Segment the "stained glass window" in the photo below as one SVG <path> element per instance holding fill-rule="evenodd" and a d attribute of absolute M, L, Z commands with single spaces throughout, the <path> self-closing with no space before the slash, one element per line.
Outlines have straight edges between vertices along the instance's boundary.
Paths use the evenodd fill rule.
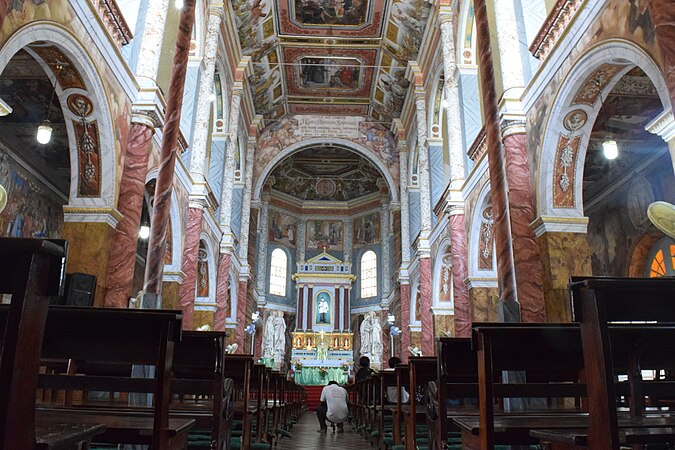
<path fill-rule="evenodd" d="M 377 296 L 377 257 L 374 251 L 370 250 L 361 255 L 361 298 L 367 298 Z"/>
<path fill-rule="evenodd" d="M 675 276 L 675 244 L 672 239 L 665 237 L 656 243 L 653 247 L 650 253 L 650 258 L 648 259 L 647 272 L 647 277 L 654 278 L 667 276 L 671 277 Z"/>
<path fill-rule="evenodd" d="M 287 257 L 286 253 L 277 247 L 272 253 L 270 267 L 270 287 L 269 292 L 273 295 L 286 296 Z"/>

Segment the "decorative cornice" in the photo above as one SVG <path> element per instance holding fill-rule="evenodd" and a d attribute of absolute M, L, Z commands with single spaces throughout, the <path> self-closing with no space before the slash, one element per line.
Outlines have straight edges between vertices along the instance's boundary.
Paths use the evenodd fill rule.
<path fill-rule="evenodd" d="M 589 221 L 587 217 L 566 217 L 542 216 L 531 223 L 530 226 L 534 231 L 537 238 L 545 233 L 572 233 L 587 234 L 588 221 Z"/>
<path fill-rule="evenodd" d="M 672 108 L 671 108 L 658 115 L 653 121 L 646 125 L 645 130 L 653 134 L 659 135 L 667 143 L 675 137 L 675 121 Z"/>
<path fill-rule="evenodd" d="M 64 213 L 64 222 L 77 223 L 105 223 L 114 228 L 122 217 L 122 215 L 116 208 L 100 208 L 72 207 L 67 205 L 63 207 Z"/>
<path fill-rule="evenodd" d="M 121 12 L 115 0 L 98 0 L 96 3 L 96 8 L 100 15 L 105 26 L 111 35 L 115 43 L 120 47 L 129 43 L 133 37 L 132 33 Z"/>
<path fill-rule="evenodd" d="M 587 0 L 558 0 L 548 16 L 529 49 L 532 55 L 536 58 L 543 60 L 548 56 L 571 21 L 581 6 Z"/>
<path fill-rule="evenodd" d="M 485 129 L 485 126 L 483 126 L 477 135 L 474 141 L 467 152 L 467 154 L 472 161 L 474 162 L 478 161 L 487 150 L 487 137 Z"/>

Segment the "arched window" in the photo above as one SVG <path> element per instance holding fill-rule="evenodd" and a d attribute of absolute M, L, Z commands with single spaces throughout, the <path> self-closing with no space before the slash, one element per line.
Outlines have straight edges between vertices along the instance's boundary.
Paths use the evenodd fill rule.
<path fill-rule="evenodd" d="M 361 255 L 361 298 L 367 298 L 377 296 L 377 257 L 374 251 L 370 250 Z"/>
<path fill-rule="evenodd" d="M 271 295 L 286 296 L 287 254 L 281 249 L 278 248 L 272 251 L 270 269 L 270 286 L 269 291 Z"/>
<path fill-rule="evenodd" d="M 647 276 L 651 278 L 655 278 L 667 276 L 671 277 L 675 275 L 675 244 L 671 239 L 666 237 L 657 242 L 650 253 L 650 259 L 648 260 L 647 271 Z"/>

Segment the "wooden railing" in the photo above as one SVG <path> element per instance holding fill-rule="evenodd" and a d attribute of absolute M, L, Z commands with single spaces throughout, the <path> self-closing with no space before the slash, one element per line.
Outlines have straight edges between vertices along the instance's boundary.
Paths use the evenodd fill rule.
<path fill-rule="evenodd" d="M 547 57 L 549 53 L 554 46 L 581 6 L 587 0 L 558 0 L 548 16 L 529 49 L 534 57 L 543 60 Z"/>
<path fill-rule="evenodd" d="M 133 37 L 132 33 L 121 12 L 115 0 L 94 0 L 94 4 L 100 15 L 104 24 L 110 33 L 116 43 L 120 47 L 129 43 Z"/>

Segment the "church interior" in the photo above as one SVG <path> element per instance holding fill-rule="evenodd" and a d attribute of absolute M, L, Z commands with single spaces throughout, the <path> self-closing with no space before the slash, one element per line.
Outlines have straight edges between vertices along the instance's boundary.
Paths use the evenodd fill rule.
<path fill-rule="evenodd" d="M 0 221 L 2 354 L 0 364 L 0 449 L 131 448 L 176 449 L 355 448 L 371 445 L 383 450 L 452 449 L 675 449 L 675 361 L 665 350 L 675 338 L 675 214 L 675 2 L 663 0 L 0 0 Z M 316 433 L 315 411 L 330 380 L 346 388 L 350 424 L 345 433 Z"/>

